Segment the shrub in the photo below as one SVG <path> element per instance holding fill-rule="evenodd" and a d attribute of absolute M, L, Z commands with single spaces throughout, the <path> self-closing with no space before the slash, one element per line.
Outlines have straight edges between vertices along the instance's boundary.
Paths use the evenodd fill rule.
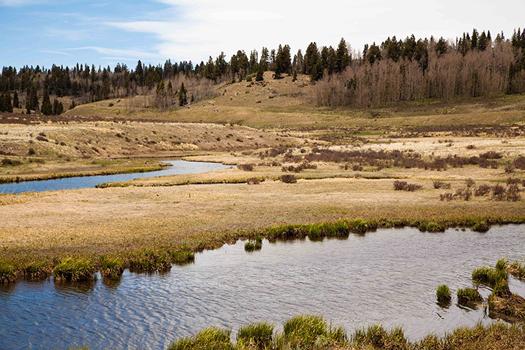
<path fill-rule="evenodd" d="M 236 166 L 239 167 L 237 168 L 244 171 L 248 171 L 250 172 L 254 170 L 254 165 L 252 164 L 240 164 Z"/>
<path fill-rule="evenodd" d="M 450 290 L 448 286 L 443 284 L 443 285 L 438 286 L 436 290 L 436 295 L 438 304 L 443 305 L 448 305 L 451 301 L 451 294 Z"/>
<path fill-rule="evenodd" d="M 248 347 L 262 350 L 270 348 L 272 341 L 274 326 L 270 324 L 266 323 L 256 323 L 246 326 L 240 327 L 240 328 L 237 334 L 237 345 L 244 346 Z"/>
<path fill-rule="evenodd" d="M 433 185 L 434 189 L 449 189 L 451 188 L 451 184 L 440 181 L 433 181 Z"/>
<path fill-rule="evenodd" d="M 484 300 L 483 299 L 477 289 L 471 288 L 465 288 L 463 289 L 458 289 L 457 292 L 458 304 L 472 308 L 474 308 L 480 303 Z"/>
<path fill-rule="evenodd" d="M 3 158 L 5 159 L 2 159 L 1 164 L 3 166 L 18 166 L 22 164 L 23 163 L 19 160 L 11 159 L 7 158 Z"/>
<path fill-rule="evenodd" d="M 204 350 L 208 349 L 213 350 L 233 350 L 234 348 L 230 339 L 230 331 L 213 327 L 202 330 L 193 337 L 182 338 L 176 341 L 169 346 L 168 350 Z"/>
<path fill-rule="evenodd" d="M 171 270 L 171 257 L 166 253 L 156 251 L 148 249 L 146 249 L 134 254 L 130 259 L 129 264 L 131 272 L 147 272 L 151 273 L 156 272 L 163 272 Z"/>
<path fill-rule="evenodd" d="M 31 156 L 35 155 L 36 153 L 36 152 L 33 148 L 29 148 L 28 151 L 28 155 Z"/>
<path fill-rule="evenodd" d="M 414 192 L 414 191 L 422 189 L 422 186 L 420 185 L 414 184 L 410 184 L 405 181 L 399 181 L 397 180 L 393 182 L 394 190 L 399 191 L 403 191 Z"/>
<path fill-rule="evenodd" d="M 5 284 L 12 283 L 16 281 L 16 271 L 14 266 L 6 262 L 2 261 L 0 261 L 0 284 Z"/>
<path fill-rule="evenodd" d="M 76 282 L 91 281 L 94 279 L 95 267 L 93 263 L 89 259 L 77 258 L 68 257 L 61 260 L 59 264 L 54 268 L 53 272 L 55 279 L 70 282 Z"/>
<path fill-rule="evenodd" d="M 521 156 L 517 158 L 512 163 L 514 168 L 522 170 L 525 170 L 525 156 Z"/>
<path fill-rule="evenodd" d="M 483 184 L 477 187 L 474 193 L 476 197 L 477 196 L 484 196 L 490 193 L 492 189 L 491 185 Z"/>
<path fill-rule="evenodd" d="M 511 184 L 507 187 L 506 196 L 506 200 L 515 202 L 520 200 L 521 198 L 520 192 L 519 188 L 517 184 Z"/>
<path fill-rule="evenodd" d="M 100 263 L 100 272 L 104 278 L 114 280 L 118 279 L 122 276 L 124 269 L 124 264 L 122 260 L 118 258 L 114 257 L 115 258 L 107 257 L 102 257 Z"/>
<path fill-rule="evenodd" d="M 254 177 L 252 178 L 248 178 L 246 181 L 248 185 L 257 185 L 261 183 L 262 182 L 261 179 Z"/>
<path fill-rule="evenodd" d="M 280 179 L 283 183 L 294 184 L 292 183 L 297 183 L 297 180 L 295 176 L 294 175 L 286 174 L 281 176 L 280 175 Z"/>

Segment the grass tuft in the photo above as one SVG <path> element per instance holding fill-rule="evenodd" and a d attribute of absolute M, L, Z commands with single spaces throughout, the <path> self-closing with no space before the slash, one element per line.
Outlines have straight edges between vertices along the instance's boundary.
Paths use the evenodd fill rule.
<path fill-rule="evenodd" d="M 458 289 L 457 292 L 458 304 L 464 306 L 468 307 L 473 309 L 476 308 L 478 304 L 482 303 L 483 299 L 477 289 L 471 288 L 465 288 L 463 289 Z"/>
<path fill-rule="evenodd" d="M 171 259 L 171 263 L 178 265 L 184 265 L 192 263 L 195 261 L 195 254 L 191 251 L 187 249 L 184 249 L 180 250 L 170 251 L 169 254 Z"/>
<path fill-rule="evenodd" d="M 54 268 L 53 272 L 55 279 L 70 282 L 81 282 L 90 281 L 94 280 L 95 276 L 95 266 L 90 259 L 68 257 L 61 260 L 59 264 Z"/>
<path fill-rule="evenodd" d="M 408 349 L 408 342 L 402 329 L 397 327 L 389 331 L 385 330 L 381 325 L 373 325 L 365 329 L 355 331 L 353 338 L 353 343 L 354 343 L 361 348 L 384 349 Z"/>
<path fill-rule="evenodd" d="M 16 271 L 14 266 L 6 262 L 2 261 L 0 261 L 0 284 L 5 284 L 14 283 L 16 280 Z"/>
<path fill-rule="evenodd" d="M 438 304 L 442 306 L 447 306 L 451 301 L 451 292 L 448 286 L 443 284 L 444 285 L 439 285 L 436 290 L 436 296 Z"/>
<path fill-rule="evenodd" d="M 165 252 L 152 250 L 153 249 L 144 249 L 132 255 L 129 262 L 130 271 L 139 273 L 142 272 L 154 273 L 155 272 L 168 272 L 171 268 L 171 258 L 169 254 Z"/>
<path fill-rule="evenodd" d="M 51 274 L 53 270 L 51 266 L 47 263 L 42 261 L 35 261 L 26 265 L 23 270 L 23 274 L 25 279 L 31 281 L 39 281 L 47 279 Z"/>
<path fill-rule="evenodd" d="M 248 240 L 245 244 L 244 248 L 246 252 L 250 252 L 257 251 L 262 249 L 262 238 L 257 238 L 254 240 Z"/>
<path fill-rule="evenodd" d="M 122 275 L 124 271 L 125 264 L 120 258 L 114 257 L 109 257 L 105 256 L 101 258 L 100 265 L 100 272 L 105 279 L 114 280 L 119 280 Z"/>
<path fill-rule="evenodd" d="M 268 323 L 262 322 L 248 325 L 240 328 L 237 334 L 237 345 L 241 347 L 245 347 L 252 348 L 260 350 L 269 349 L 272 343 L 272 341 L 274 326 Z"/>
<path fill-rule="evenodd" d="M 168 350 L 204 350 L 208 349 L 213 350 L 233 350 L 234 348 L 230 339 L 230 331 L 213 327 L 202 330 L 193 337 L 182 338 L 176 341 L 169 346 Z"/>

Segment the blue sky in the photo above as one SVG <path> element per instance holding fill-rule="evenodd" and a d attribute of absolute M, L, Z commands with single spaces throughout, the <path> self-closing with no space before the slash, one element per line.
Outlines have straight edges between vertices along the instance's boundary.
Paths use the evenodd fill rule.
<path fill-rule="evenodd" d="M 0 22 L 2 30 L 0 38 L 0 66 L 44 65 L 48 67 L 53 63 L 73 66 L 76 62 L 112 66 L 119 62 L 133 66 L 139 58 L 148 63 L 162 63 L 165 59 L 202 61 L 223 51 L 229 56 L 238 49 L 259 49 L 263 46 L 275 47 L 280 43 L 289 43 L 293 50 L 306 47 L 310 41 L 316 41 L 321 45 L 336 44 L 344 36 L 354 49 L 361 50 L 364 43 L 382 40 L 391 34 L 402 38 L 413 33 L 420 36 L 441 35 L 450 39 L 465 31 L 471 31 L 473 27 L 511 34 L 514 28 L 525 26 L 525 0 L 462 0 L 428 0 L 424 1 L 404 0 L 315 0 L 270 0 L 260 1 L 238 0 L 148 0 L 141 1 L 105 0 L 0 0 Z"/>

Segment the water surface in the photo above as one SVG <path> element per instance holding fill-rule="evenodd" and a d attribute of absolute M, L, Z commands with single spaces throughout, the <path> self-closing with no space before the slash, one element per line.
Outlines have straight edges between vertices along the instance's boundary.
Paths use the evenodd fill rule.
<path fill-rule="evenodd" d="M 91 188 L 103 183 L 127 181 L 135 179 L 182 174 L 198 174 L 227 168 L 228 166 L 219 163 L 199 162 L 193 162 L 178 160 L 169 160 L 164 162 L 170 165 L 162 170 L 155 171 L 108 175 L 82 176 L 46 180 L 26 181 L 18 183 L 14 183 L 0 184 L 0 193 L 8 193 L 39 192 L 61 190 L 87 188 Z"/>
<path fill-rule="evenodd" d="M 433 332 L 440 335 L 459 326 L 474 326 L 478 321 L 491 322 L 482 310 L 459 309 L 455 300 L 450 308 L 444 310 L 435 304 L 435 287 L 442 283 L 449 284 L 454 294 L 457 288 L 471 286 L 471 270 L 481 265 L 493 265 L 498 258 L 525 259 L 525 226 L 493 227 L 488 233 L 463 232 L 449 229 L 444 233 L 422 233 L 415 229 L 383 230 L 363 236 L 351 235 L 348 240 L 326 240 L 322 242 L 299 241 L 271 244 L 265 241 L 261 252 L 245 253 L 242 242 L 197 254 L 195 264 L 181 267 L 175 265 L 170 273 L 154 276 L 126 272 L 118 286 L 108 287 L 100 281 L 87 288 L 57 287 L 50 281 L 43 283 L 22 282 L 0 293 L 0 349 L 64 349 L 73 345 L 87 345 L 92 349 L 163 349 L 174 339 L 192 334 L 208 326 L 218 326 L 236 330 L 240 325 L 263 320 L 279 324 L 297 314 L 319 314 L 351 331 L 373 323 L 381 323 L 388 327 L 401 325 L 412 340 Z M 524 293 L 525 289 L 522 283 L 512 280 L 512 291 Z"/>

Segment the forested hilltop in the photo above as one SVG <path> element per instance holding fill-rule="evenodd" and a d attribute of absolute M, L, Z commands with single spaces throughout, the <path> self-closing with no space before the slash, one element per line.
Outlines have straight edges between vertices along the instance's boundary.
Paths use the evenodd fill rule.
<path fill-rule="evenodd" d="M 444 39 L 407 37 L 404 41 L 391 36 L 380 44 L 367 44 L 361 52 L 352 51 L 344 39 L 335 47 L 320 47 L 314 43 L 292 55 L 290 45 L 281 45 L 276 49 L 263 48 L 260 52 L 255 50 L 247 54 L 241 49 L 228 60 L 224 53 L 213 59 L 195 64 L 186 61 L 173 63 L 169 60 L 162 65 L 145 65 L 140 60 L 134 69 L 119 63 L 114 68 L 80 64 L 73 67 L 53 66 L 49 69 L 41 67 L 3 67 L 0 77 L 0 112 L 41 113 L 45 115 L 57 115 L 80 104 L 112 98 L 121 98 L 138 95 L 154 95 L 156 106 L 163 109 L 183 105 L 209 97 L 215 84 L 245 80 L 263 81 L 265 71 L 272 71 L 274 80 L 286 74 L 295 77 L 299 74 L 309 75 L 315 91 L 314 101 L 321 106 L 344 106 L 369 107 L 422 99 L 451 99 L 459 97 L 485 97 L 525 92 L 525 30 L 517 29 L 509 39 L 502 32 L 493 37 L 489 31 L 466 33 L 452 42 Z"/>

